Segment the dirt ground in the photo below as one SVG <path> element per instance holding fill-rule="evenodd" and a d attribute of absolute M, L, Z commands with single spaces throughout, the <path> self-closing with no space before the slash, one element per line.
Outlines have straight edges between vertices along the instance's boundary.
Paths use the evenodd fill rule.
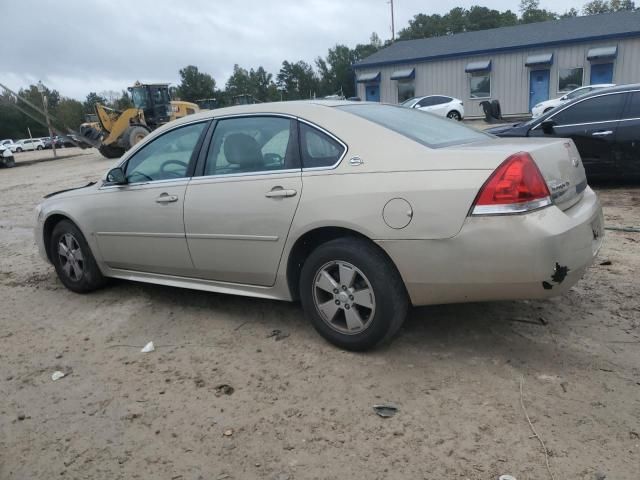
<path fill-rule="evenodd" d="M 0 479 L 50 479 L 54 478 L 139 479 L 496 479 L 502 473 L 521 479 L 549 479 L 541 446 L 532 433 L 521 406 L 519 389 L 522 378 L 525 404 L 534 426 L 549 450 L 549 463 L 557 479 L 638 480 L 640 465 L 640 234 L 609 231 L 598 261 L 566 296 L 550 300 L 440 306 L 415 309 L 393 344 L 367 354 L 346 353 L 326 344 L 304 319 L 299 305 L 117 281 L 97 293 L 78 296 L 60 284 L 52 267 L 39 258 L 32 236 L 33 208 L 45 193 L 94 180 L 112 164 L 95 153 L 0 171 Z M 640 188 L 599 189 L 608 226 L 640 226 Z M 374 404 L 389 402 L 400 408 L 394 418 L 380 418 L 371 410 Z M 142 354 L 139 348 L 152 339 L 158 347 L 154 353 Z M 268 335 L 276 329 L 290 335 L 278 341 Z M 57 369 L 68 375 L 54 382 L 50 376 Z M 230 396 L 217 387 L 225 384 L 234 387 Z"/>

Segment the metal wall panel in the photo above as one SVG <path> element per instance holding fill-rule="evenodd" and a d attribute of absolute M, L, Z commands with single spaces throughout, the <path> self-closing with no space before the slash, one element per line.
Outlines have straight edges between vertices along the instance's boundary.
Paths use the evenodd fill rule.
<path fill-rule="evenodd" d="M 640 38 L 633 38 L 529 49 L 490 55 L 472 56 L 418 63 L 405 63 L 362 69 L 358 69 L 359 73 L 381 71 L 380 93 L 382 102 L 397 103 L 397 81 L 390 79 L 392 72 L 401 68 L 415 68 L 415 96 L 440 94 L 452 96 L 463 100 L 466 117 L 475 117 L 484 116 L 480 104 L 484 99 L 470 99 L 469 94 L 469 75 L 464 71 L 467 63 L 485 60 L 492 60 L 491 81 L 491 96 L 488 100 L 499 99 L 503 115 L 527 115 L 529 107 L 529 71 L 538 67 L 525 67 L 527 56 L 548 53 L 554 53 L 553 63 L 550 67 L 550 75 L 549 98 L 555 98 L 562 95 L 558 90 L 558 76 L 560 68 L 583 67 L 583 85 L 589 84 L 590 74 L 590 63 L 587 59 L 587 51 L 592 48 L 618 45 L 618 55 L 614 62 L 614 83 L 620 84 L 631 83 L 640 83 Z M 364 99 L 364 85 L 358 84 L 357 95 Z"/>

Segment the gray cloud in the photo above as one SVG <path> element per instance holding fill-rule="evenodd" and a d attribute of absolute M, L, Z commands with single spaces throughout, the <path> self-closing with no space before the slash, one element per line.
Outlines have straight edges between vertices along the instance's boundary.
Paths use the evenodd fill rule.
<path fill-rule="evenodd" d="M 278 71 L 283 60 L 304 60 L 312 64 L 317 56 L 326 54 L 328 48 L 339 43 L 350 45 L 365 43 L 374 30 L 384 39 L 391 37 L 388 0 L 239 0 L 235 1 L 199 0 L 180 1 L 156 0 L 117 1 L 113 0 L 40 0 L 3 0 L 2 27 L 0 34 L 0 82 L 17 89 L 39 80 L 67 96 L 83 99 L 89 91 L 120 90 L 137 80 L 178 83 L 178 69 L 190 63 L 213 75 L 219 86 L 223 86 L 236 62 L 246 68 L 262 66 L 274 74 Z M 396 29 L 404 27 L 415 14 L 421 12 L 445 13 L 454 5 L 443 2 L 440 8 L 419 0 L 396 0 Z M 562 12 L 573 6 L 582 6 L 568 0 L 542 1 L 543 7 Z M 517 10 L 519 1 L 487 0 L 484 4 L 491 8 Z M 477 2 L 462 0 L 455 5 L 467 7 Z"/>

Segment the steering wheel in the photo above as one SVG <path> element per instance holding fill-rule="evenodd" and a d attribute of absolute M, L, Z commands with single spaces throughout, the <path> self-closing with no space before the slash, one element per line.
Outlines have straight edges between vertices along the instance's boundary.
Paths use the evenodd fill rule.
<path fill-rule="evenodd" d="M 283 165 L 284 161 L 283 157 L 280 155 L 276 153 L 264 153 L 263 155 L 264 163 L 269 164 L 278 163 L 276 164 Z"/>
<path fill-rule="evenodd" d="M 176 172 L 177 171 L 166 170 L 165 166 L 166 167 L 170 165 L 178 165 L 185 168 L 185 172 L 188 167 L 187 163 L 177 160 L 168 160 L 161 165 L 160 169 L 160 173 L 164 175 L 173 176 L 176 178 L 180 178 L 184 176 L 184 173 Z"/>

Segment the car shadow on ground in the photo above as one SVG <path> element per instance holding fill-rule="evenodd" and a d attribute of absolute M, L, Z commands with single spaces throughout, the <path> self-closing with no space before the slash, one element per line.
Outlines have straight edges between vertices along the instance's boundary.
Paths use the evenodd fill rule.
<path fill-rule="evenodd" d="M 549 308 L 552 301 L 520 301 L 456 304 L 411 308 L 404 325 L 394 340 L 363 355 L 383 356 L 392 362 L 394 358 L 420 357 L 426 354 L 441 354 L 495 359 L 546 368 L 564 353 L 558 347 L 558 343 L 566 343 L 563 337 L 568 331 L 562 317 L 567 313 L 553 313 L 555 309 Z M 275 329 L 290 334 L 288 341 L 312 342 L 314 346 L 330 350 L 340 350 L 323 342 L 306 318 L 299 303 L 295 303 L 183 289 L 117 280 L 108 289 L 118 296 L 142 296 L 151 304 L 151 310 L 131 319 L 142 327 L 163 330 L 167 335 L 172 327 L 163 321 L 163 317 L 173 315 L 177 310 L 181 331 L 205 332 L 227 338 L 240 329 L 267 335 Z"/>

